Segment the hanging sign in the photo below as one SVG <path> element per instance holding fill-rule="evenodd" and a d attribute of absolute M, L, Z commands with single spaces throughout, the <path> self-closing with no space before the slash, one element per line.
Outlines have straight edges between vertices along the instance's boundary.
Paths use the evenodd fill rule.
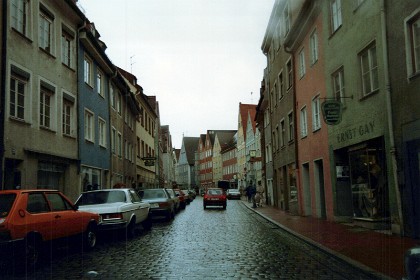
<path fill-rule="evenodd" d="M 340 123 L 341 122 L 342 112 L 342 103 L 338 101 L 334 100 L 327 100 L 322 103 L 321 107 L 325 123 L 329 125 L 336 125 Z"/>

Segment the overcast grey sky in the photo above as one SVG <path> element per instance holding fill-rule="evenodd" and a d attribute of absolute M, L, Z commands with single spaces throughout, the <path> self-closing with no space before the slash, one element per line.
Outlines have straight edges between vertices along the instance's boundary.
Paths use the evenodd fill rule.
<path fill-rule="evenodd" d="M 168 125 L 172 136 L 173 145 L 176 149 L 181 147 L 183 135 L 197 137 L 209 130 L 237 129 L 239 102 L 257 104 L 259 97 L 259 91 L 266 60 L 261 50 L 261 46 L 274 2 L 274 0 L 79 0 L 79 4 L 83 9 L 86 15 L 95 25 L 107 47 L 106 53 L 114 64 L 130 72 L 136 76 L 146 95 L 156 95 L 159 102 L 161 125 Z"/>

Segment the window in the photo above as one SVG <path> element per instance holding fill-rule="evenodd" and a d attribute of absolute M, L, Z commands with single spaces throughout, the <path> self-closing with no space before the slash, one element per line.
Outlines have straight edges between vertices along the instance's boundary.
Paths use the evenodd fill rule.
<path fill-rule="evenodd" d="M 106 139 L 106 122 L 102 118 L 98 118 L 98 122 L 99 138 L 99 145 L 103 147 L 106 147 L 107 142 Z"/>
<path fill-rule="evenodd" d="M 114 153 L 115 155 L 116 151 L 116 130 L 113 126 L 112 128 L 111 141 L 111 145 L 112 153 Z"/>
<path fill-rule="evenodd" d="M 40 9 L 39 22 L 39 47 L 51 54 L 52 52 L 52 43 L 53 27 L 53 23 L 54 19 L 52 15 L 44 9 Z"/>
<path fill-rule="evenodd" d="M 280 125 L 280 146 L 283 147 L 285 146 L 285 124 L 284 120 L 285 119 L 281 120 Z"/>
<path fill-rule="evenodd" d="M 12 0 L 11 3 L 11 25 L 14 29 L 27 36 L 29 19 L 28 18 L 30 13 L 29 12 L 29 6 L 28 0 Z"/>
<path fill-rule="evenodd" d="M 301 79 L 305 74 L 306 72 L 305 65 L 305 60 L 304 49 L 302 49 L 299 53 L 299 74 Z"/>
<path fill-rule="evenodd" d="M 362 92 L 363 96 L 369 95 L 369 94 L 378 89 L 378 68 L 376 54 L 376 46 L 372 45 L 367 49 L 360 53 L 360 60 L 362 80 Z"/>
<path fill-rule="evenodd" d="M 94 117 L 93 113 L 87 110 L 85 110 L 84 118 L 85 130 L 84 129 L 85 135 L 85 140 L 92 142 L 94 141 Z"/>
<path fill-rule="evenodd" d="M 341 5 L 341 0 L 331 0 L 331 16 L 332 32 L 335 32 L 342 24 Z"/>
<path fill-rule="evenodd" d="M 407 23 L 408 39 L 409 51 L 407 51 L 408 60 L 409 66 L 409 74 L 413 75 L 420 72 L 420 12 L 415 17 L 408 20 Z"/>
<path fill-rule="evenodd" d="M 311 34 L 310 39 L 310 44 L 311 60 L 311 64 L 315 64 L 317 62 L 318 58 L 318 40 L 316 30 Z"/>
<path fill-rule="evenodd" d="M 344 72 L 343 68 L 340 68 L 339 70 L 332 74 L 334 97 L 336 100 L 341 102 L 344 103 Z"/>
<path fill-rule="evenodd" d="M 284 24 L 284 36 L 285 36 L 289 33 L 291 24 L 290 21 L 291 20 L 290 17 L 289 5 L 287 3 L 283 12 Z"/>
<path fill-rule="evenodd" d="M 25 96 L 27 93 L 27 88 L 28 80 L 23 78 L 16 75 L 16 76 L 12 74 L 10 81 L 10 116 L 23 120 L 24 120 L 25 116 Z"/>
<path fill-rule="evenodd" d="M 277 83 L 274 83 L 274 87 L 273 91 L 274 97 L 274 106 L 277 106 L 278 94 L 278 90 Z"/>
<path fill-rule="evenodd" d="M 40 96 L 40 125 L 47 128 L 51 128 L 51 119 L 52 99 L 51 101 L 54 92 L 46 87 L 41 85 Z"/>
<path fill-rule="evenodd" d="M 98 69 L 97 78 L 97 82 L 96 87 L 97 85 L 97 92 L 100 96 L 104 97 L 103 79 L 103 73 L 99 70 Z"/>
<path fill-rule="evenodd" d="M 70 67 L 72 66 L 72 45 L 74 40 L 74 36 L 70 35 L 70 33 L 63 29 L 62 31 L 61 42 L 61 55 L 62 63 L 67 66 Z"/>
<path fill-rule="evenodd" d="M 302 108 L 300 112 L 300 134 L 302 138 L 307 136 L 307 111 L 306 106 Z"/>
<path fill-rule="evenodd" d="M 282 99 L 284 96 L 284 83 L 283 72 L 280 72 L 279 76 L 278 74 L 279 86 L 279 99 Z"/>
<path fill-rule="evenodd" d="M 110 103 L 113 109 L 114 107 L 115 109 L 115 86 L 112 84 L 111 84 L 109 93 L 110 97 Z"/>
<path fill-rule="evenodd" d="M 288 114 L 288 122 L 289 126 L 288 135 L 288 140 L 289 142 L 294 140 L 294 123 L 293 112 L 292 112 Z"/>
<path fill-rule="evenodd" d="M 62 122 L 62 130 L 64 135 L 71 135 L 71 131 L 72 127 L 71 123 L 73 106 L 74 106 L 73 103 L 65 99 L 63 99 L 63 103 Z"/>
<path fill-rule="evenodd" d="M 121 159 L 122 155 L 122 145 L 123 145 L 122 141 L 122 137 L 121 133 L 118 133 L 117 136 L 117 147 L 118 155 Z"/>
<path fill-rule="evenodd" d="M 117 99 L 117 111 L 120 116 L 122 113 L 122 98 L 121 93 L 118 92 Z"/>
<path fill-rule="evenodd" d="M 292 86 L 293 82 L 293 72 L 291 60 L 289 60 L 286 65 L 288 76 L 288 81 L 287 79 L 288 84 L 287 85 L 289 90 Z"/>
<path fill-rule="evenodd" d="M 320 104 L 320 100 L 319 96 L 317 96 L 312 99 L 312 121 L 313 131 L 319 130 L 321 127 L 321 121 Z"/>
<path fill-rule="evenodd" d="M 86 56 L 84 58 L 84 82 L 89 85 L 92 86 L 93 82 L 93 63 L 91 59 Z"/>

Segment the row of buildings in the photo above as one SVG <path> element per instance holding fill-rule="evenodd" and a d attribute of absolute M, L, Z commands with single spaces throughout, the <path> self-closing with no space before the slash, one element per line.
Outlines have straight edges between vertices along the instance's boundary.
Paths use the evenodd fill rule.
<path fill-rule="evenodd" d="M 106 188 L 115 186 L 146 187 L 165 185 L 164 168 L 174 175 L 171 142 L 168 126 L 161 126 L 159 119 L 159 106 L 156 96 L 147 96 L 134 75 L 114 65 L 105 52 L 106 46 L 94 24 L 84 15 L 76 0 L 12 0 L 0 2 L 0 51 L 2 58 L 0 62 L 0 86 L 1 90 L 0 109 L 0 167 L 1 189 L 9 189 L 18 186 L 25 188 L 57 188 L 74 199 L 83 191 L 94 188 Z"/>
<path fill-rule="evenodd" d="M 203 187 L 216 184 L 220 179 L 233 181 L 239 188 L 260 181 L 266 189 L 267 202 L 283 211 L 338 222 L 349 222 L 374 229 L 388 230 L 398 234 L 419 238 L 420 232 L 420 94 L 420 6 L 417 0 L 398 1 L 394 0 L 327 0 L 323 1 L 303 0 L 276 0 L 269 21 L 261 48 L 267 59 L 257 106 L 240 104 L 237 132 L 210 130 L 195 139 L 184 139 L 177 165 L 185 168 L 186 158 L 193 168 L 196 185 Z M 190 140 L 195 143 L 196 156 L 188 155 Z M 245 106 L 250 106 L 252 112 L 247 115 Z M 186 182 L 179 176 L 176 182 Z"/>

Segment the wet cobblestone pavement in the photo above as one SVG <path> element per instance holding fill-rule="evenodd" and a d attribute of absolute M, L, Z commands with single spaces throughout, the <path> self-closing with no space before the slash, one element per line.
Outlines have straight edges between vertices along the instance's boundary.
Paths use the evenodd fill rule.
<path fill-rule="evenodd" d="M 85 253 L 64 249 L 57 250 L 53 259 L 33 274 L 19 277 L 11 273 L 1 274 L 4 279 L 376 279 L 352 266 L 296 238 L 253 212 L 243 205 L 243 201 L 228 201 L 227 209 L 211 208 L 203 210 L 201 197 L 198 198 L 178 214 L 172 222 L 157 221 L 150 232 L 140 232 L 138 236 L 129 240 L 118 238 L 107 242 L 101 241 L 92 252 Z"/>

